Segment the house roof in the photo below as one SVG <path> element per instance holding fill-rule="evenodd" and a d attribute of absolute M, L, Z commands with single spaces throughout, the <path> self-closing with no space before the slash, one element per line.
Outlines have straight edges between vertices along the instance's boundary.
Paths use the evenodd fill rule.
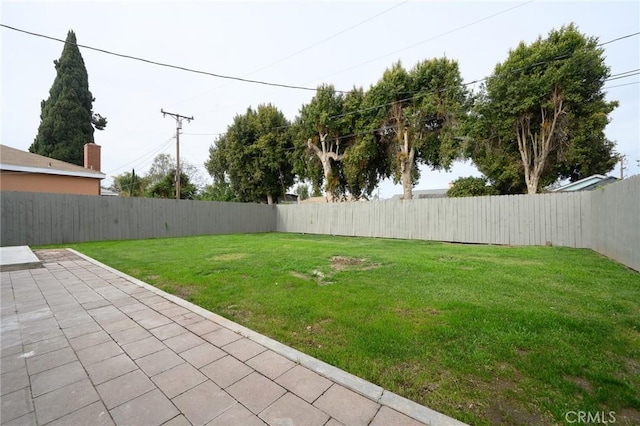
<path fill-rule="evenodd" d="M 590 176 L 574 182 L 568 184 L 552 190 L 552 192 L 564 192 L 579 191 L 592 190 L 596 188 L 613 182 L 617 180 L 617 178 L 598 174 L 595 174 Z"/>
<path fill-rule="evenodd" d="M 438 189 L 430 189 L 418 190 L 414 189 L 412 192 L 412 199 L 437 198 L 442 198 L 446 197 L 446 194 L 449 188 L 442 188 Z M 403 198 L 403 194 L 395 194 L 390 200 L 399 200 Z"/>
<path fill-rule="evenodd" d="M 88 169 L 84 167 L 24 151 L 4 145 L 0 145 L 0 170 L 5 171 L 9 171 L 44 174 L 84 177 L 99 179 L 103 179 L 107 176 L 100 172 Z"/>

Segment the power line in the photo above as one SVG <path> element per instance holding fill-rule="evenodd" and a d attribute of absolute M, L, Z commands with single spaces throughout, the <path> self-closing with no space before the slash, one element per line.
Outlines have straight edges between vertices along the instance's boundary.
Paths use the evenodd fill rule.
<path fill-rule="evenodd" d="M 306 47 L 264 66 L 242 75 L 243 78 L 249 76 L 283 62 L 289 59 L 313 48 L 323 43 L 333 39 L 372 20 L 393 10 L 407 3 L 409 1 L 407 0 L 402 1 L 402 2 L 380 12 L 360 22 L 312 44 Z M 224 87 L 232 83 L 227 83 L 227 85 L 220 86 L 194 96 L 187 100 L 191 100 L 220 88 Z"/>
<path fill-rule="evenodd" d="M 321 77 L 313 81 L 322 80 L 328 77 L 345 72 L 390 56 L 395 54 L 418 46 L 450 34 L 467 28 L 518 8 L 533 2 L 535 0 L 530 0 L 493 14 L 472 22 L 437 35 L 413 44 L 378 57 L 366 61 Z"/>
<path fill-rule="evenodd" d="M 628 38 L 635 36 L 640 35 L 640 32 L 636 32 L 636 33 L 629 34 L 603 43 L 598 44 L 598 46 L 603 46 L 614 42 Z"/>
<path fill-rule="evenodd" d="M 155 148 L 132 161 L 123 165 L 113 169 L 105 174 L 111 174 L 128 166 L 132 165 L 145 158 L 152 156 L 157 153 L 165 149 L 173 141 L 174 135 L 172 137 L 161 143 L 160 146 Z"/>
<path fill-rule="evenodd" d="M 263 70 L 280 63 L 288 59 L 313 48 L 321 44 L 333 39 L 354 29 L 372 20 L 397 8 L 407 3 L 409 0 L 405 0 L 400 3 L 393 6 L 356 24 L 349 27 L 334 34 L 319 41 L 314 43 L 307 47 L 297 51 L 289 55 L 270 64 L 253 71 L 248 74 L 249 75 L 259 71 Z"/>
<path fill-rule="evenodd" d="M 636 82 L 629 83 L 616 85 L 612 86 L 609 86 L 603 87 L 603 90 L 606 89 L 616 88 L 621 87 L 633 85 L 638 84 L 640 84 L 640 81 L 636 81 Z"/>
<path fill-rule="evenodd" d="M 206 75 L 218 78 L 238 81 L 248 83 L 284 88 L 311 91 L 317 91 L 318 87 L 313 88 L 301 86 L 269 82 L 219 74 L 206 71 L 198 70 L 186 67 L 159 62 L 138 57 L 114 52 L 81 44 L 73 43 L 69 43 L 65 40 L 25 30 L 0 23 L 0 26 L 8 29 L 37 37 L 43 38 L 67 44 L 73 44 L 78 47 L 103 53 L 114 56 L 146 63 L 163 67 L 180 70 L 197 74 Z M 335 90 L 336 92 L 347 93 L 346 91 Z"/>
<path fill-rule="evenodd" d="M 636 70 L 633 73 L 619 76 L 613 78 L 609 78 L 604 81 L 610 81 L 627 78 L 630 77 L 640 74 L 640 70 Z"/>

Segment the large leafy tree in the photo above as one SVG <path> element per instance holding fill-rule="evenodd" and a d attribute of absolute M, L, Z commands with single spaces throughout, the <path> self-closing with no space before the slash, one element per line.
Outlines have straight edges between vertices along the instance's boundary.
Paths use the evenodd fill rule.
<path fill-rule="evenodd" d="M 175 173 L 176 163 L 175 157 L 172 154 L 162 153 L 156 156 L 145 177 L 149 184 L 153 185 L 165 179 L 167 175 Z M 181 158 L 180 165 L 180 171 L 185 174 L 192 183 L 198 187 L 203 187 L 204 185 L 203 179 L 200 171 L 196 166 Z"/>
<path fill-rule="evenodd" d="M 447 192 L 447 197 L 471 197 L 476 196 L 499 195 L 498 191 L 490 185 L 487 185 L 487 178 L 483 177 L 476 177 L 470 176 L 468 177 L 462 177 L 453 182 L 453 184 Z"/>
<path fill-rule="evenodd" d="M 613 168 L 617 160 L 613 142 L 606 139 L 604 132 L 609 113 L 617 106 L 617 102 L 607 102 L 602 88 L 611 71 L 604 62 L 603 49 L 598 47 L 598 40 L 581 34 L 575 25 L 571 25 L 551 31 L 546 38 L 540 37 L 529 45 L 521 42 L 517 48 L 511 51 L 506 61 L 497 65 L 493 73 L 487 80 L 476 100 L 469 122 L 470 143 L 467 152 L 479 169 L 503 193 L 524 192 L 535 193 L 542 187 L 562 178 L 568 178 L 574 181 L 596 173 L 606 173 Z"/>
<path fill-rule="evenodd" d="M 419 178 L 419 165 L 426 165 L 434 169 L 448 168 L 454 159 L 459 156 L 459 121 L 465 113 L 467 105 L 467 94 L 462 82 L 457 62 L 444 58 L 421 61 L 412 69 L 408 71 L 398 62 L 385 71 L 384 75 L 370 90 L 367 95 L 371 99 L 369 103 L 380 106 L 372 122 L 377 128 L 376 133 L 388 148 L 388 174 L 393 176 L 395 182 L 401 182 L 403 187 L 403 199 L 412 199 L 412 188 Z"/>
<path fill-rule="evenodd" d="M 210 158 L 204 165 L 217 183 L 229 181 L 232 190 L 240 200 L 245 202 L 264 201 L 271 204 L 286 192 L 294 183 L 294 176 L 290 159 L 293 148 L 288 121 L 281 111 L 271 104 L 258 106 L 257 110 L 248 107 L 246 114 L 236 116 L 224 135 L 217 139 L 215 145 L 210 148 Z"/>
<path fill-rule="evenodd" d="M 82 147 L 87 143 L 94 141 L 94 129 L 103 130 L 107 123 L 106 119 L 98 114 L 94 114 L 92 110 L 93 97 L 89 89 L 87 70 L 77 45 L 76 37 L 74 31 L 69 31 L 66 40 L 60 59 L 54 61 L 56 72 L 56 77 L 50 90 L 48 99 L 41 102 L 41 120 L 36 138 L 29 149 L 31 152 L 79 165 L 83 165 L 84 156 Z"/>
<path fill-rule="evenodd" d="M 349 195 L 354 199 L 365 198 L 371 195 L 379 180 L 379 166 L 385 153 L 381 151 L 370 129 L 370 117 L 365 106 L 366 95 L 361 88 L 355 88 L 346 93 L 337 92 L 332 85 L 324 85 L 319 87 L 313 99 L 302 107 L 292 129 L 292 133 L 296 144 L 296 154 L 294 160 L 295 170 L 299 177 L 311 181 L 315 194 L 323 188 L 328 201 L 337 201 Z"/>
<path fill-rule="evenodd" d="M 147 188 L 147 196 L 154 198 L 159 198 L 176 199 L 176 170 L 172 169 L 159 181 Z M 192 199 L 196 198 L 197 192 L 197 188 L 189 179 L 188 175 L 180 171 L 180 199 Z"/>
<path fill-rule="evenodd" d="M 308 104 L 303 105 L 291 132 L 296 141 L 297 148 L 295 166 L 296 173 L 303 179 L 309 179 L 316 190 L 323 188 L 328 201 L 336 201 L 345 191 L 344 182 L 340 182 L 340 163 L 344 157 L 346 149 L 353 139 L 343 138 L 350 133 L 343 127 L 344 107 L 344 96 L 336 91 L 331 84 L 318 87 L 316 94 Z"/>
<path fill-rule="evenodd" d="M 120 174 L 113 177 L 113 182 L 112 189 L 119 193 L 121 196 L 136 197 L 144 196 L 149 181 L 147 177 L 142 177 L 136 174 L 134 169 L 131 170 L 133 171 Z"/>

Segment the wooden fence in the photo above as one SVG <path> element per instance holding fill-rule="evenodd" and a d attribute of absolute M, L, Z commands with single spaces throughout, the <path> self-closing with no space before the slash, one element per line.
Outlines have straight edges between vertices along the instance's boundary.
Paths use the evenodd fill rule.
<path fill-rule="evenodd" d="M 101 240 L 155 238 L 230 233 L 285 232 L 442 241 L 467 243 L 518 245 L 550 245 L 593 249 L 634 269 L 640 270 L 640 176 L 635 176 L 602 188 L 586 192 L 418 200 L 272 206 L 252 204 L 165 200 L 154 199 L 9 192 L 2 192 L 0 200 L 1 219 L 0 242 L 2 246 L 19 245 L 53 244 Z"/>

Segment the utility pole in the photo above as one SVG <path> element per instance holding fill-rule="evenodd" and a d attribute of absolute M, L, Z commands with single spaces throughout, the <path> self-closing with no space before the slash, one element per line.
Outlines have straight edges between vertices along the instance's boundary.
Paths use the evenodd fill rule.
<path fill-rule="evenodd" d="M 625 165 L 627 164 L 626 155 L 622 155 L 618 158 L 620 158 L 620 179 L 623 180 L 624 178 L 624 173 Z"/>
<path fill-rule="evenodd" d="M 193 116 L 189 117 L 178 114 L 167 112 L 161 109 L 163 116 L 169 115 L 175 118 L 176 122 L 176 171 L 175 176 L 176 196 L 176 200 L 180 200 L 180 167 L 179 144 L 179 135 L 182 128 L 182 120 L 185 119 L 189 122 L 193 120 Z"/>

